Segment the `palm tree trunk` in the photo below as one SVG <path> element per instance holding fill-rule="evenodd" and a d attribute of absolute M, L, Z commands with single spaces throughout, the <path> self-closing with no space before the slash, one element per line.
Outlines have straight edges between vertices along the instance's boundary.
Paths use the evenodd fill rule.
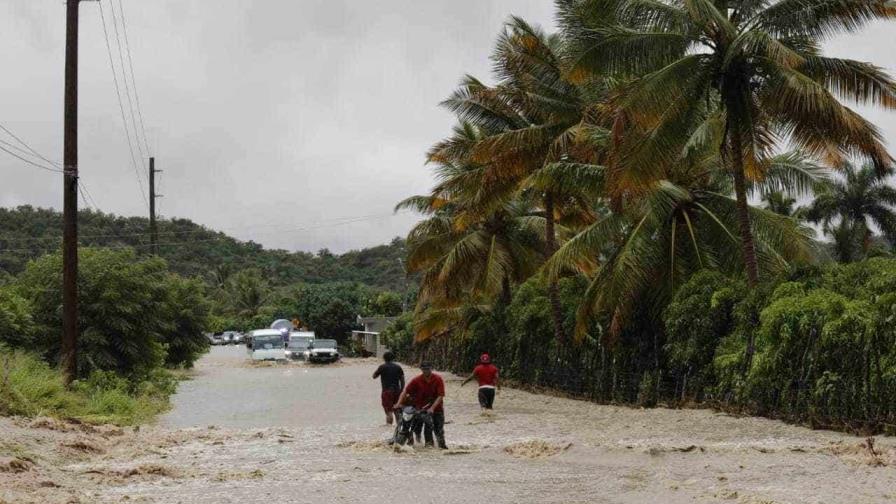
<path fill-rule="evenodd" d="M 565 342 L 565 334 L 563 326 L 563 321 L 562 306 L 560 301 L 558 285 L 556 280 L 549 280 L 548 293 L 552 318 L 553 322 L 555 339 L 561 344 Z M 554 203 L 553 194 L 547 192 L 544 197 L 545 219 L 545 230 L 546 236 L 545 243 L 546 247 L 545 254 L 547 260 L 557 251 L 554 210 Z"/>
<path fill-rule="evenodd" d="M 758 267 L 749 212 L 749 204 L 746 192 L 746 185 L 743 162 L 743 149 L 740 136 L 737 132 L 730 135 L 730 144 L 731 150 L 729 158 L 730 166 L 734 180 L 738 219 L 740 230 L 742 250 L 748 284 L 752 288 L 758 284 Z"/>
<path fill-rule="evenodd" d="M 740 134 L 736 131 L 730 134 L 730 151 L 728 156 L 732 173 L 734 179 L 737 213 L 740 230 L 742 250 L 748 284 L 751 289 L 756 287 L 758 283 L 758 268 L 749 212 L 749 204 L 746 192 L 746 185 L 743 161 L 743 148 Z M 748 373 L 752 365 L 752 360 L 755 350 L 755 338 L 754 334 L 756 327 L 755 325 L 749 330 L 744 365 L 744 376 Z"/>

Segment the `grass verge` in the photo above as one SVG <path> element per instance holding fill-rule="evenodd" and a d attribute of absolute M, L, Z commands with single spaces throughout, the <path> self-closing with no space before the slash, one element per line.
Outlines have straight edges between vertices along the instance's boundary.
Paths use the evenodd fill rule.
<path fill-rule="evenodd" d="M 176 389 L 178 379 L 173 373 L 162 369 L 155 371 L 144 380 L 137 382 L 129 381 L 111 372 L 95 372 L 85 379 L 76 381 L 70 388 L 66 388 L 60 371 L 52 367 L 33 354 L 0 346 L 0 415 L 33 417 L 44 416 L 66 419 L 72 419 L 95 424 L 109 423 L 119 425 L 135 425 L 148 422 L 169 408 L 169 397 Z"/>

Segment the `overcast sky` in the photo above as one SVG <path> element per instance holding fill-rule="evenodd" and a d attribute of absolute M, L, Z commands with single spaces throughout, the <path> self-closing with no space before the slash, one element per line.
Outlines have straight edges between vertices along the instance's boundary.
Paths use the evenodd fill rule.
<path fill-rule="evenodd" d="M 166 217 L 182 217 L 270 247 L 314 251 L 325 247 L 337 252 L 379 244 L 406 233 L 416 218 L 412 215 L 390 215 L 397 200 L 427 191 L 432 182 L 423 155 L 431 144 L 447 134 L 454 120 L 438 106 L 466 72 L 487 78 L 489 50 L 503 22 L 511 12 L 550 29 L 554 26 L 552 0 L 218 0 L 102 0 L 116 67 L 120 66 L 111 9 L 123 3 L 139 96 L 150 149 L 163 173 L 160 177 L 160 213 Z M 51 160 L 61 160 L 65 3 L 59 0 L 0 0 L 0 122 Z M 80 169 L 82 180 L 102 210 L 122 215 L 146 215 L 146 209 L 129 155 L 97 2 L 81 4 Z M 0 206 L 30 205 L 59 208 L 62 200 L 60 174 L 36 170 L 0 151 Z M 896 24 L 874 26 L 857 36 L 831 41 L 830 53 L 870 61 L 896 72 Z M 896 141 L 896 114 L 873 111 L 867 116 L 884 128 L 892 146 Z M 129 112 L 127 97 L 122 86 L 124 108 Z M 0 140 L 12 140 L 0 131 Z"/>

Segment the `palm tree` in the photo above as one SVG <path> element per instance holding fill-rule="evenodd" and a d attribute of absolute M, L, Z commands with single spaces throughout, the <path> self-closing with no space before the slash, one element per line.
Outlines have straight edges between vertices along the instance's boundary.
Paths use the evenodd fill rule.
<path fill-rule="evenodd" d="M 621 150 L 620 163 L 630 170 L 652 169 L 659 180 L 677 160 L 697 125 L 719 133 L 721 155 L 733 181 L 743 263 L 750 286 L 757 284 L 759 273 L 755 235 L 748 195 L 750 180 L 761 180 L 769 164 L 769 153 L 776 144 L 786 140 L 815 157 L 835 163 L 849 155 L 862 156 L 880 173 L 892 162 L 875 127 L 837 99 L 896 110 L 896 84 L 884 70 L 869 63 L 821 56 L 821 42 L 839 33 L 852 32 L 875 20 L 896 18 L 896 6 L 886 0 L 782 0 L 773 2 L 688 0 L 558 0 L 560 22 L 571 44 L 571 75 L 601 74 L 636 79 L 619 99 L 617 121 L 629 130 L 634 141 Z"/>
<path fill-rule="evenodd" d="M 589 123 L 588 118 L 593 112 L 590 105 L 601 86 L 578 86 L 567 80 L 561 57 L 562 41 L 557 35 L 549 35 L 519 18 L 512 17 L 505 26 L 492 57 L 498 84 L 492 88 L 468 76 L 459 90 L 443 104 L 482 134 L 477 138 L 458 134 L 433 148 L 430 154 L 430 161 L 471 161 L 481 165 L 487 173 L 483 179 L 491 189 L 489 193 L 497 202 L 521 192 L 541 208 L 540 215 L 544 217 L 544 257 L 549 258 L 558 248 L 558 222 L 567 219 L 585 221 L 593 214 L 580 188 L 567 185 L 562 191 L 550 181 L 560 175 L 557 166 L 574 165 L 576 161 L 595 161 L 594 139 L 605 136 L 604 130 Z M 562 310 L 556 281 L 550 281 L 548 289 L 555 335 L 559 342 L 565 339 Z"/>
<path fill-rule="evenodd" d="M 482 178 L 487 174 L 481 166 L 444 163 L 437 168 L 436 175 L 440 181 L 430 195 L 411 197 L 398 204 L 397 209 L 413 209 L 428 216 L 412 229 L 407 238 L 408 253 L 407 264 L 408 272 L 421 274 L 417 313 L 432 309 L 452 310 L 476 298 L 486 304 L 490 300 L 509 297 L 510 286 L 524 280 L 533 274 L 542 263 L 543 238 L 539 232 L 543 218 L 531 215 L 531 208 L 517 199 L 506 201 L 499 208 L 481 203 L 487 196 L 484 192 Z"/>
<path fill-rule="evenodd" d="M 840 169 L 842 176 L 830 182 L 825 189 L 818 193 L 807 211 L 806 218 L 812 222 L 822 224 L 823 231 L 834 239 L 836 254 L 840 261 L 849 262 L 861 255 L 866 255 L 871 247 L 873 235 L 872 226 L 876 226 L 891 243 L 896 243 L 896 190 L 886 181 L 892 171 L 881 173 L 868 163 L 859 168 L 851 163 L 844 163 Z"/>
<path fill-rule="evenodd" d="M 766 209 L 778 214 L 786 216 L 794 216 L 796 210 L 795 205 L 797 201 L 796 199 L 782 192 L 776 191 L 763 195 L 762 200 L 764 203 Z"/>
<path fill-rule="evenodd" d="M 648 302 L 651 306 L 664 307 L 678 285 L 683 284 L 693 273 L 706 268 L 734 274 L 743 266 L 737 254 L 741 243 L 736 237 L 739 213 L 738 204 L 731 194 L 730 179 L 719 176 L 719 170 L 706 170 L 713 157 L 696 162 L 680 164 L 678 170 L 629 201 L 620 211 L 609 213 L 566 243 L 545 266 L 551 278 L 556 278 L 572 270 L 590 275 L 591 281 L 578 312 L 576 336 L 583 337 L 593 317 L 605 315 L 610 317 L 609 337 L 617 335 L 638 303 Z M 750 206 L 749 210 L 754 229 L 758 262 L 763 271 L 778 272 L 785 270 L 793 261 L 809 261 L 812 257 L 810 230 L 793 219 L 762 208 Z M 779 165 L 773 171 L 782 171 L 787 168 Z"/>

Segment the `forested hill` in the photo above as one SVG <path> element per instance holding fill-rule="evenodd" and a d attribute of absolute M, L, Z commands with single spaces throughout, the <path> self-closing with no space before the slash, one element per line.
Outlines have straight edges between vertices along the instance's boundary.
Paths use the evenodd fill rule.
<path fill-rule="evenodd" d="M 320 283 L 338 281 L 360 282 L 371 287 L 403 291 L 405 278 L 400 261 L 406 252 L 403 239 L 396 238 L 389 244 L 336 255 L 324 250 L 316 254 L 263 249 L 261 245 L 253 242 L 243 242 L 185 219 L 159 220 L 159 254 L 169 262 L 171 269 L 184 275 L 202 277 L 213 284 L 242 269 L 256 268 L 276 286 L 297 282 Z M 26 206 L 21 206 L 14 209 L 0 208 L 0 274 L 16 274 L 23 270 L 29 260 L 59 249 L 61 243 L 62 219 L 58 211 Z M 79 232 L 82 246 L 132 247 L 141 254 L 149 254 L 148 218 L 122 217 L 84 209 L 79 215 Z"/>

